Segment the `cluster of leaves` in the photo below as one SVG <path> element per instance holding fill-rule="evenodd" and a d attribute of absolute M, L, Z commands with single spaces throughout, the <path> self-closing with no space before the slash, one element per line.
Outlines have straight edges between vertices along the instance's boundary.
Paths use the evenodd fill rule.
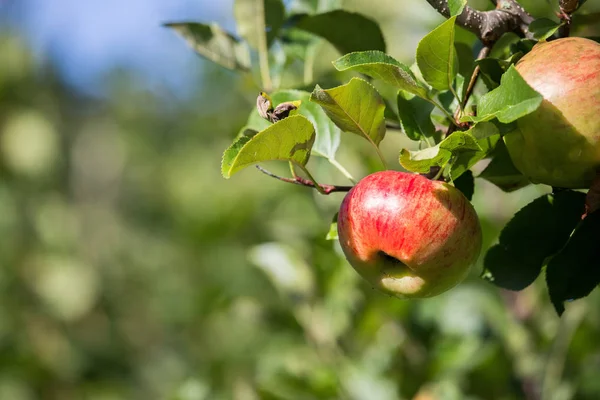
<path fill-rule="evenodd" d="M 354 182 L 353 178 L 335 159 L 342 131 L 352 133 L 365 139 L 379 155 L 384 168 L 388 167 L 379 147 L 390 125 L 399 127 L 415 144 L 415 149 L 400 149 L 399 164 L 406 170 L 453 182 L 470 200 L 474 191 L 474 178 L 471 168 L 481 160 L 488 159 L 489 163 L 478 176 L 509 192 L 531 184 L 513 165 L 502 140 L 502 135 L 513 130 L 518 119 L 536 110 L 542 104 L 543 97 L 527 84 L 515 69 L 514 63 L 537 42 L 508 34 L 495 44 L 488 56 L 474 60 L 474 50 L 455 42 L 456 16 L 461 12 L 467 1 L 450 2 L 451 17 L 424 37 L 418 44 L 414 65 L 405 65 L 386 53 L 382 34 L 376 23 L 361 15 L 340 10 L 320 14 L 287 16 L 280 0 L 237 0 L 235 9 L 241 36 L 260 53 L 277 40 L 299 47 L 306 44 L 306 33 L 318 36 L 330 42 L 343 56 L 332 63 L 337 71 L 354 75 L 347 83 L 328 89 L 315 85 L 312 92 L 297 90 L 277 90 L 269 96 L 261 92 L 257 105 L 232 145 L 225 151 L 222 162 L 222 174 L 226 179 L 245 167 L 266 161 L 280 160 L 289 162 L 294 179 L 298 167 L 322 191 L 306 166 L 311 155 L 323 157 Z M 529 285 L 547 264 L 547 281 L 551 299 L 558 313 L 563 313 L 563 301 L 586 296 L 600 281 L 596 276 L 591 281 L 587 273 L 594 261 L 586 241 L 586 232 L 599 229 L 596 215 L 577 225 L 583 213 L 584 194 L 568 191 L 539 198 L 519 212 L 502 233 L 499 244 L 490 249 L 485 259 L 484 277 L 502 287 L 519 290 Z M 211 26 L 194 23 L 167 24 L 188 39 L 196 51 L 227 67 L 247 69 L 250 57 L 244 42 Z M 539 18 L 530 27 L 536 39 L 545 40 L 556 32 L 562 24 Z M 373 85 L 373 80 L 396 90 L 396 99 L 384 98 Z M 474 95 L 471 79 L 474 69 L 479 67 L 483 84 Z M 240 15 L 258 15 L 258 25 Z"/>

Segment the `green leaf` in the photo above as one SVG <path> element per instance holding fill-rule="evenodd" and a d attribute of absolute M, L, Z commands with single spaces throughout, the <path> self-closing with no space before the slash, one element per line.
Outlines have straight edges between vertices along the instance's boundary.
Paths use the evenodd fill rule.
<path fill-rule="evenodd" d="M 511 192 L 517 190 L 530 184 L 531 182 L 516 169 L 510 158 L 509 154 L 503 141 L 499 140 L 496 145 L 492 154 L 492 160 L 490 163 L 478 177 L 487 180 L 506 192 Z"/>
<path fill-rule="evenodd" d="M 512 65 L 502 77 L 500 86 L 481 97 L 478 106 L 478 116 L 465 116 L 460 120 L 463 122 L 471 121 L 475 122 L 486 121 L 496 118 L 501 122 L 508 123 L 516 120 L 536 110 L 540 105 L 543 99 L 541 95 L 527 84 L 514 67 Z"/>
<path fill-rule="evenodd" d="M 273 160 L 282 160 L 291 161 L 300 165 L 305 165 L 309 158 L 311 149 L 315 139 L 315 129 L 308 119 L 300 115 L 293 115 L 272 125 L 250 138 L 242 136 L 225 151 L 222 162 L 222 173 L 225 178 L 229 178 L 235 173 L 248 166 L 259 162 Z"/>
<path fill-rule="evenodd" d="M 333 122 L 319 105 L 310 101 L 311 93 L 305 91 L 295 90 L 283 90 L 272 94 L 273 101 L 277 104 L 290 101 L 299 100 L 302 102 L 298 110 L 299 114 L 304 116 L 314 125 L 316 132 L 316 138 L 312 150 L 312 155 L 320 156 L 333 160 L 340 143 L 341 131 Z"/>
<path fill-rule="evenodd" d="M 489 79 L 488 86 L 494 89 L 499 86 L 503 75 L 505 73 L 506 69 L 510 67 L 510 63 L 504 61 L 504 60 L 489 57 L 474 61 L 476 62 L 474 63 L 479 66 L 481 73 L 485 75 Z"/>
<path fill-rule="evenodd" d="M 499 243 L 491 248 L 485 256 L 483 277 L 491 281 L 496 285 L 511 290 L 521 290 L 530 285 L 537 277 L 548 258 L 556 253 L 564 246 L 573 230 L 579 222 L 584 211 L 585 194 L 569 190 L 565 190 L 554 195 L 550 194 L 539 197 L 519 211 L 505 227 L 501 233 Z"/>
<path fill-rule="evenodd" d="M 457 68 L 457 59 L 454 46 L 455 22 L 456 17 L 451 17 L 424 37 L 418 44 L 416 55 L 416 61 L 425 81 L 435 89 L 440 90 L 450 90 Z"/>
<path fill-rule="evenodd" d="M 399 91 L 397 98 L 399 118 L 403 129 L 407 136 L 412 140 L 421 140 L 426 137 L 432 137 L 435 132 L 435 127 L 431 119 L 431 112 L 433 111 L 434 105 L 429 102 L 418 97 L 407 99 L 406 93 Z"/>
<path fill-rule="evenodd" d="M 328 12 L 314 15 L 307 15 L 297 18 L 296 27 L 314 34 L 323 38 L 329 42 L 342 54 L 350 53 L 355 51 L 378 50 L 385 52 L 385 42 L 380 27 L 376 22 L 361 14 L 340 10 L 336 10 Z"/>
<path fill-rule="evenodd" d="M 384 115 L 385 103 L 374 87 L 364 80 L 357 78 L 352 78 L 348 84 L 330 89 L 324 90 L 317 85 L 311 95 L 310 100 L 320 105 L 328 116 L 342 131 L 355 133 L 366 138 L 377 145 L 383 140 L 385 133 L 385 122 Z"/>
<path fill-rule="evenodd" d="M 427 89 L 416 79 L 414 74 L 409 67 L 401 63 L 390 56 L 380 51 L 365 51 L 347 54 L 333 62 L 334 67 L 339 71 L 354 70 L 382 81 L 403 90 L 407 91 L 423 98 L 427 98 Z"/>
<path fill-rule="evenodd" d="M 467 170 L 465 173 L 461 174 L 459 178 L 455 179 L 453 182 L 455 187 L 461 191 L 470 202 L 474 193 L 474 179 L 473 175 L 471 171 Z"/>
<path fill-rule="evenodd" d="M 271 45 L 273 41 L 277 36 L 285 18 L 285 9 L 282 0 L 235 0 L 233 10 L 239 35 L 245 39 L 253 48 L 258 49 L 262 40 L 263 35 L 266 35 L 267 46 Z"/>
<path fill-rule="evenodd" d="M 409 171 L 422 174 L 429 173 L 432 167 L 442 167 L 448 163 L 452 157 L 452 153 L 444 149 L 440 149 L 438 144 L 436 146 L 417 151 L 411 151 L 404 149 L 401 150 L 399 161 L 403 168 Z"/>
<path fill-rule="evenodd" d="M 467 0 L 448 0 L 448 5 L 450 13 L 450 16 L 457 16 L 461 14 L 467 4 Z"/>
<path fill-rule="evenodd" d="M 333 218 L 331 223 L 329 231 L 326 236 L 326 240 L 337 240 L 339 239 L 338 235 L 337 224 L 338 217 L 338 213 L 336 213 Z"/>
<path fill-rule="evenodd" d="M 534 38 L 539 41 L 544 41 L 555 33 L 559 29 L 562 24 L 558 22 L 553 21 L 547 18 L 540 18 L 533 21 L 529 26 L 529 31 L 532 33 Z"/>
<path fill-rule="evenodd" d="M 481 151 L 482 150 L 477 141 L 472 135 L 466 132 L 457 131 L 450 135 L 437 145 L 423 150 L 415 151 L 410 151 L 403 149 L 400 156 L 400 164 L 406 169 L 413 172 L 422 173 L 428 173 L 431 167 L 442 167 L 446 165 L 452 157 L 465 152 Z"/>
<path fill-rule="evenodd" d="M 546 280 L 551 300 L 559 316 L 564 310 L 563 302 L 580 298 L 587 296 L 600 282 L 600 246 L 598 246 L 598 238 L 600 234 L 600 212 L 594 212 L 586 217 L 577 228 L 566 245 L 549 263 L 546 269 Z"/>
<path fill-rule="evenodd" d="M 476 125 L 466 132 L 475 138 L 481 150 L 469 151 L 465 151 L 460 154 L 453 163 L 450 175 L 454 181 L 479 161 L 488 156 L 500 140 L 500 133 L 497 127 L 493 124 L 489 122 L 483 122 Z"/>
<path fill-rule="evenodd" d="M 179 22 L 175 23 L 166 23 L 164 26 L 172 29 L 185 39 L 195 52 L 204 57 L 228 69 L 246 71 L 250 69 L 250 55 L 245 44 L 241 42 L 232 35 L 224 31 L 216 24 L 209 25 L 192 22 Z"/>

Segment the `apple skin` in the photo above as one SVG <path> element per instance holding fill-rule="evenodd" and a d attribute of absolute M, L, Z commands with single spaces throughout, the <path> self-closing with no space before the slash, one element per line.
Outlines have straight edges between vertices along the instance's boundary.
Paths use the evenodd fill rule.
<path fill-rule="evenodd" d="M 518 120 L 516 130 L 505 135 L 504 140 L 509 153 L 516 168 L 533 182 L 564 188 L 589 188 L 600 164 L 600 44 L 588 39 L 571 37 L 538 44 L 516 64 L 516 69 L 528 84 L 542 95 L 544 99 L 540 107 L 535 111 Z"/>
<path fill-rule="evenodd" d="M 481 249 L 482 235 L 479 219 L 472 205 L 458 189 L 444 182 L 430 180 L 420 175 L 394 171 L 382 171 L 367 176 L 348 192 L 341 205 L 338 216 L 338 233 L 341 246 L 348 261 L 359 274 L 380 291 L 402 298 L 421 298 L 435 296 L 455 286 L 465 278 L 471 265 L 477 260 Z"/>

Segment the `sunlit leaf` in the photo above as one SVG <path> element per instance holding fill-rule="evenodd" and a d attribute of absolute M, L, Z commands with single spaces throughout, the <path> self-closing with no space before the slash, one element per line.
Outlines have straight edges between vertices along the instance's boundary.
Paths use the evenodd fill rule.
<path fill-rule="evenodd" d="M 476 140 L 480 148 L 480 150 L 469 151 L 461 152 L 453 163 L 450 175 L 452 179 L 456 179 L 478 162 L 489 155 L 500 139 L 500 133 L 497 127 L 493 124 L 489 122 L 483 122 L 476 125 L 466 132 L 473 136 Z"/>
<path fill-rule="evenodd" d="M 250 56 L 246 45 L 230 34 L 225 32 L 221 27 L 216 24 L 212 24 L 208 25 L 194 22 L 179 22 L 177 23 L 167 23 L 163 25 L 172 29 L 184 38 L 187 42 L 198 54 L 226 68 L 247 71 L 250 67 Z"/>
<path fill-rule="evenodd" d="M 413 73 L 409 68 L 392 57 L 380 51 L 365 51 L 347 54 L 333 62 L 333 66 L 339 71 L 354 70 L 377 79 L 379 79 L 386 83 L 424 98 L 427 98 L 427 88 L 418 82 Z"/>
<path fill-rule="evenodd" d="M 330 225 L 330 228 L 326 236 L 326 240 L 338 240 L 338 235 L 337 224 L 338 214 L 337 212 L 334 216 Z"/>
<path fill-rule="evenodd" d="M 439 144 L 436 146 L 417 151 L 411 151 L 404 149 L 401 150 L 399 161 L 403 168 L 409 171 L 419 173 L 429 173 L 432 167 L 442 167 L 448 163 L 451 158 L 452 153 L 446 150 L 440 149 Z"/>
<path fill-rule="evenodd" d="M 467 0 L 448 0 L 448 6 L 450 13 L 451 16 L 457 16 L 461 14 L 467 4 Z"/>
<path fill-rule="evenodd" d="M 416 60 L 425 81 L 438 90 L 449 90 L 451 86 L 458 68 L 454 45 L 455 23 L 456 17 L 451 17 L 424 37 L 418 44 L 416 55 Z"/>
<path fill-rule="evenodd" d="M 467 132 L 456 131 L 437 145 L 423 150 L 415 151 L 410 151 L 403 149 L 400 156 L 400 164 L 406 169 L 413 172 L 424 173 L 428 173 L 431 167 L 442 167 L 446 165 L 453 156 L 458 156 L 464 153 L 478 152 L 483 151 L 477 142 L 477 139 Z"/>
<path fill-rule="evenodd" d="M 317 86 L 311 95 L 310 101 L 314 102 L 320 105 L 328 116 L 342 131 L 355 133 L 366 138 L 377 145 L 383 140 L 385 133 L 385 122 L 384 115 L 385 103 L 374 87 L 362 79 L 352 78 L 349 83 L 335 88 L 324 90 Z"/>
<path fill-rule="evenodd" d="M 501 122 L 506 123 L 514 121 L 536 110 L 541 104 L 543 97 L 539 93 L 529 86 L 516 70 L 512 65 L 503 76 L 499 87 L 481 97 L 478 104 L 477 116 L 463 116 L 460 121 L 486 121 L 496 118 Z"/>
<path fill-rule="evenodd" d="M 339 146 L 340 142 L 341 131 L 333 122 L 319 105 L 309 100 L 311 95 L 309 92 L 297 90 L 284 90 L 272 94 L 273 101 L 277 104 L 288 101 L 301 100 L 301 104 L 298 110 L 299 114 L 305 116 L 308 120 L 312 122 L 316 130 L 316 138 L 312 150 L 312 155 L 321 156 L 327 158 L 335 158 L 335 154 Z"/>
<path fill-rule="evenodd" d="M 272 125 L 250 138 L 246 136 L 241 136 L 225 151 L 222 162 L 222 174 L 226 179 L 240 170 L 248 166 L 262 161 L 279 160 L 291 161 L 300 165 L 305 165 L 309 158 L 311 149 L 315 139 L 315 133 L 314 128 L 310 121 L 301 115 L 295 115 L 282 120 Z"/>
<path fill-rule="evenodd" d="M 529 30 L 533 35 L 536 40 L 543 41 L 550 37 L 559 29 L 562 24 L 560 22 L 556 22 L 547 18 L 540 18 L 533 21 L 529 26 Z"/>

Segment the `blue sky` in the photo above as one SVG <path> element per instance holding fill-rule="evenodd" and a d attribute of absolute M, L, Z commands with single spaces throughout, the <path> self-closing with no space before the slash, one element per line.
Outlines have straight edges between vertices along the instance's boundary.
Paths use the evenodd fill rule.
<path fill-rule="evenodd" d="M 232 15 L 233 0 L 34 0 L 0 0 L 0 24 L 8 24 L 25 36 L 39 57 L 50 58 L 57 64 L 67 81 L 79 89 L 92 94 L 102 94 L 101 76 L 113 67 L 124 66 L 136 69 L 147 81 L 150 86 L 166 86 L 177 92 L 184 91 L 190 75 L 194 68 L 200 68 L 203 64 L 173 32 L 161 27 L 161 23 L 168 21 L 193 20 L 206 22 L 216 21 L 232 32 L 235 26 Z"/>

